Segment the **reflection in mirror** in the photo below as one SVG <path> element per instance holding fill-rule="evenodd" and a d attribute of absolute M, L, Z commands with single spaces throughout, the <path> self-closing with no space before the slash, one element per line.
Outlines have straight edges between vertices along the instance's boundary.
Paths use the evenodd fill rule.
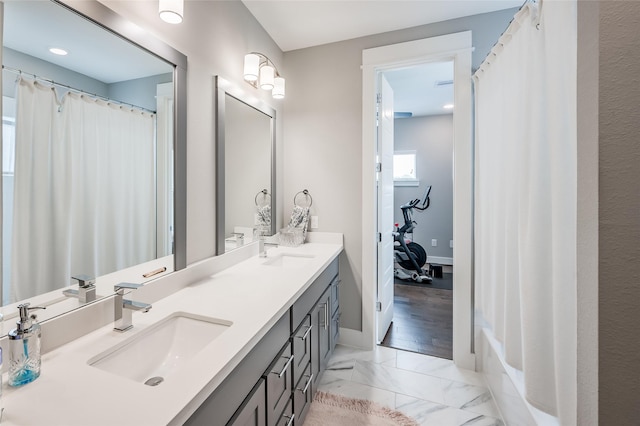
<path fill-rule="evenodd" d="M 174 105 L 182 99 L 175 86 L 185 79 L 186 57 L 166 46 L 173 56 L 167 61 L 137 46 L 56 2 L 48 1 L 4 2 L 2 73 L 3 101 L 2 164 L 2 231 L 3 270 L 1 290 L 3 306 L 71 286 L 73 276 L 100 277 L 157 259 L 170 258 L 184 237 L 177 234 L 175 218 L 184 214 L 174 201 L 174 187 L 183 184 L 174 172 L 174 166 L 181 170 L 183 160 L 175 156 L 185 142 L 184 124 Z M 82 5 L 94 20 L 121 23 L 121 18 L 96 1 Z M 137 271 L 130 281 L 143 282 L 145 278 Z M 63 48 L 68 54 L 53 54 L 49 48 Z M 178 68 L 175 57 L 185 58 Z"/>
<path fill-rule="evenodd" d="M 253 240 L 256 235 L 275 235 L 275 207 L 275 169 L 274 165 L 275 151 L 275 110 L 256 102 L 252 102 L 237 93 L 231 93 L 230 85 L 218 76 L 216 80 L 217 124 L 217 207 L 217 253 L 220 254 L 238 247 Z"/>

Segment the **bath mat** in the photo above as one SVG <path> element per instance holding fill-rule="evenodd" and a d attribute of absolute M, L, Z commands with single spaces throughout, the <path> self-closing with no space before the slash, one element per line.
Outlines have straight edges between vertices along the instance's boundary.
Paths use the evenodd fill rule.
<path fill-rule="evenodd" d="M 318 391 L 311 406 L 304 422 L 304 426 L 418 426 L 418 423 L 413 419 L 400 412 L 382 406 L 371 401 L 345 397 L 324 392 Z"/>

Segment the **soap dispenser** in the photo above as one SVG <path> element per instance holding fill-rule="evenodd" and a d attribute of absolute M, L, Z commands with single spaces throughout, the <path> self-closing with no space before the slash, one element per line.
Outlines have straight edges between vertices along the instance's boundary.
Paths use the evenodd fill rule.
<path fill-rule="evenodd" d="M 41 327 L 35 320 L 35 315 L 30 315 L 30 310 L 45 309 L 44 307 L 29 307 L 30 303 L 23 303 L 18 306 L 20 319 L 16 321 L 17 327 L 9 332 L 9 355 L 10 359 L 9 372 L 9 386 L 20 386 L 31 382 L 38 378 L 40 374 L 41 362 Z"/>

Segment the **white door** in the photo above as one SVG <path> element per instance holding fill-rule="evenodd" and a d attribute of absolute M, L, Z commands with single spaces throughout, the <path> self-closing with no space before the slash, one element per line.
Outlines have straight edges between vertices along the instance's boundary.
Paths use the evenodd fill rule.
<path fill-rule="evenodd" d="M 378 105 L 378 133 L 377 137 L 379 169 L 377 180 L 378 215 L 377 228 L 379 233 L 378 256 L 377 307 L 378 311 L 377 322 L 377 339 L 378 343 L 382 342 L 391 324 L 393 317 L 394 291 L 394 260 L 393 247 L 394 205 L 393 166 L 394 128 L 393 91 L 383 74 L 380 74 Z"/>

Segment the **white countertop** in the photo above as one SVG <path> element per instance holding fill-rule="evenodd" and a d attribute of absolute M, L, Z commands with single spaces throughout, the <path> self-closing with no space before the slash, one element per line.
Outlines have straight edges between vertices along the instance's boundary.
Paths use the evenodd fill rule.
<path fill-rule="evenodd" d="M 4 384 L 2 397 L 4 409 L 2 425 L 58 425 L 105 426 L 182 424 L 238 364 L 312 282 L 342 250 L 342 244 L 330 243 L 308 243 L 295 248 L 286 247 L 270 248 L 266 259 L 255 256 L 195 283 L 155 303 L 149 313 L 133 312 L 134 329 L 124 333 L 115 332 L 110 324 L 42 356 L 42 374 L 36 381 L 18 388 L 11 388 Z M 88 360 L 174 313 L 180 311 L 230 321 L 234 324 L 193 357 L 189 365 L 166 377 L 163 383 L 156 387 L 147 386 L 88 365 Z M 313 256 L 303 268 L 286 268 L 263 265 L 264 261 L 281 253 L 293 253 Z M 135 299 L 135 292 L 127 297 Z"/>

